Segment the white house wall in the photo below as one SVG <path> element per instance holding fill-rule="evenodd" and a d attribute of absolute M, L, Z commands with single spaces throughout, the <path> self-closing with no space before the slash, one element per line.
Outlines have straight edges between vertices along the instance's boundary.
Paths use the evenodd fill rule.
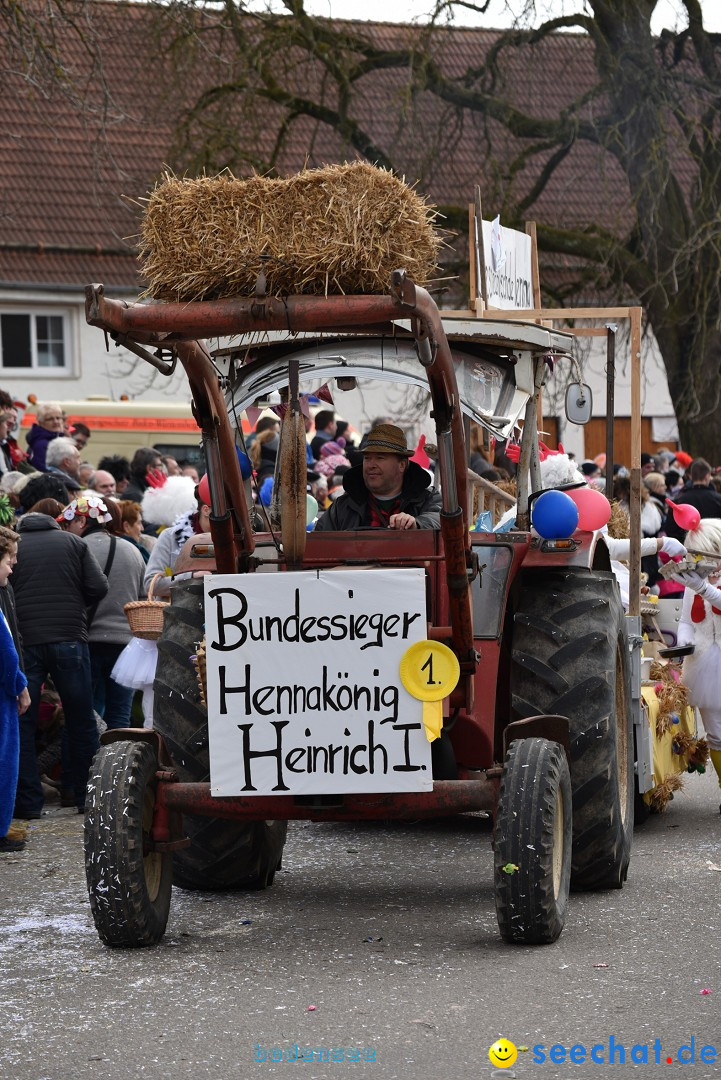
<path fill-rule="evenodd" d="M 76 400 L 97 396 L 118 400 L 124 395 L 133 400 L 187 403 L 190 397 L 184 372 L 180 369 L 168 380 L 124 349 L 111 344 L 107 353 L 103 332 L 86 324 L 84 310 L 84 297 L 81 290 L 50 289 L 41 291 L 0 289 L 0 311 L 31 312 L 35 310 L 56 310 L 67 314 L 69 370 L 61 374 L 23 369 L 18 372 L 3 369 L 0 373 L 0 387 L 22 401 L 33 392 L 39 401 Z M 642 342 L 642 415 L 653 418 L 660 438 L 675 438 L 675 417 L 662 362 L 653 336 L 645 335 Z M 580 458 L 584 457 L 583 429 L 567 423 L 564 413 L 565 388 L 570 377 L 570 364 L 559 364 L 544 388 L 544 415 L 558 417 L 560 441 Z M 577 353 L 584 379 L 593 389 L 593 416 L 606 416 L 606 344 L 603 338 L 578 338 Z M 349 395 L 337 394 L 335 404 L 338 413 L 360 431 L 365 430 L 371 418 L 391 412 L 401 422 L 402 402 L 397 394 L 389 396 L 387 387 L 365 394 L 361 408 L 352 409 Z M 630 361 L 627 332 L 620 326 L 616 346 L 616 383 L 615 416 L 630 417 Z M 418 423 L 418 400 L 411 394 L 408 420 L 409 434 L 415 436 L 427 426 Z"/>
<path fill-rule="evenodd" d="M 654 338 L 650 333 L 642 337 L 641 354 L 641 416 L 652 418 L 658 441 L 672 441 L 678 439 L 675 416 L 662 359 Z M 580 460 L 585 456 L 583 429 L 566 421 L 564 407 L 566 384 L 574 378 L 569 364 L 560 363 L 544 388 L 544 415 L 558 417 L 559 438 L 566 450 L 574 452 Z M 591 388 L 593 396 L 593 417 L 606 417 L 606 339 L 598 337 L 577 338 L 577 355 L 584 380 Z M 619 325 L 616 340 L 615 367 L 616 371 L 614 415 L 619 418 L 631 416 L 631 372 L 629 338 L 627 330 Z"/>
<path fill-rule="evenodd" d="M 25 401 L 29 394 L 35 394 L 39 402 L 75 400 L 102 395 L 116 401 L 126 394 L 129 399 L 186 402 L 190 400 L 187 381 L 181 368 L 170 378 L 164 377 L 124 348 L 119 348 L 111 342 L 106 352 L 104 332 L 85 323 L 83 290 L 50 289 L 42 291 L 0 289 L 0 313 L 58 312 L 65 315 L 67 331 L 66 354 L 69 360 L 66 371 L 55 373 L 51 370 L 0 369 L 0 387 L 17 399 Z M 117 298 L 123 298 L 119 292 L 112 295 Z"/>

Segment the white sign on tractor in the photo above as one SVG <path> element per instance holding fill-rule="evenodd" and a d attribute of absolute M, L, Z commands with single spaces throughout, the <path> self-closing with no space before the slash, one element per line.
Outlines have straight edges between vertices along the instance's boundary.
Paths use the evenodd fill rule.
<path fill-rule="evenodd" d="M 215 796 L 428 791 L 432 788 L 430 745 L 423 725 L 423 703 L 404 689 L 400 677 L 401 660 L 411 645 L 426 638 L 427 620 L 424 570 L 346 570 L 254 575 L 209 575 L 205 580 L 206 641 L 211 792 Z"/>
<path fill-rule="evenodd" d="M 520 310 L 534 308 L 534 297 L 532 275 L 532 237 L 526 233 L 506 228 L 500 224 L 500 218 L 496 217 L 492 222 L 482 220 L 483 259 L 486 288 L 486 303 L 489 308 Z"/>

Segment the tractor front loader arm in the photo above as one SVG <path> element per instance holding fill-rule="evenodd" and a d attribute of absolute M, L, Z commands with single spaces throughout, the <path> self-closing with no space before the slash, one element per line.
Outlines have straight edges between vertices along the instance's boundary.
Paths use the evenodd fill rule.
<path fill-rule="evenodd" d="M 106 298 L 101 284 L 86 287 L 86 321 L 120 338 L 126 347 L 151 345 L 175 352 L 188 374 L 196 418 L 203 431 L 213 506 L 212 535 L 226 571 L 232 533 L 236 556 L 247 556 L 254 546 L 230 424 L 210 356 L 198 340 L 264 331 L 351 333 L 360 327 L 391 327 L 400 319 L 409 319 L 420 363 L 427 372 L 439 453 L 443 502 L 441 525 L 447 569 L 453 646 L 464 674 L 464 705 L 472 707 L 472 674 L 477 662 L 474 648 L 469 583 L 472 556 L 468 527 L 467 470 L 462 416 L 453 360 L 438 308 L 429 293 L 412 282 L 401 269 L 392 273 L 390 295 L 333 296 L 321 297 L 291 295 L 283 298 L 260 295 L 253 298 L 154 304 L 129 304 Z"/>
<path fill-rule="evenodd" d="M 163 309 L 144 305 L 130 305 L 104 297 L 102 285 L 89 285 L 86 289 L 86 318 L 89 324 L 101 327 L 115 339 L 122 339 L 122 345 L 147 360 L 149 355 L 142 345 L 152 345 L 166 350 L 171 349 L 186 371 L 192 396 L 192 411 L 202 434 L 211 498 L 210 528 L 217 570 L 221 573 L 236 573 L 254 549 L 254 539 L 233 435 L 225 403 L 218 382 L 217 374 L 207 349 L 197 340 L 169 340 L 167 334 L 157 328 L 140 331 L 126 324 L 126 313 L 141 309 L 155 313 Z"/>

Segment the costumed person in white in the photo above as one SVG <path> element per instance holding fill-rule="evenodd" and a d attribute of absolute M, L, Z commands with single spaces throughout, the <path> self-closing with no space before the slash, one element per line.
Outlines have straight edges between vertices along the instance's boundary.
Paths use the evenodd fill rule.
<path fill-rule="evenodd" d="M 618 583 L 624 608 L 628 612 L 629 602 L 629 570 L 625 564 L 630 558 L 630 538 L 613 538 L 608 535 L 608 526 L 601 530 L 608 548 L 611 560 L 611 566 Z M 662 552 L 673 559 L 686 554 L 686 549 L 676 538 L 666 537 L 642 537 L 640 544 L 640 557 L 657 554 Z"/>
<path fill-rule="evenodd" d="M 147 591 L 154 577 L 159 576 L 154 587 L 154 595 L 167 595 L 169 591 L 169 578 L 183 542 L 186 523 L 198 512 L 194 483 L 190 477 L 182 476 L 169 477 L 156 469 L 149 473 L 150 485 L 142 498 L 142 517 L 146 525 L 165 526 L 152 552 L 145 568 L 144 585 Z M 156 641 L 133 637 L 118 658 L 111 674 L 113 680 L 123 686 L 143 690 L 143 711 L 146 727 L 152 727 L 153 689 L 158 651 Z M 188 527 L 187 534 L 192 535 L 193 527 Z"/>
<path fill-rule="evenodd" d="M 695 651 L 684 659 L 683 680 L 690 692 L 690 702 L 699 709 L 709 746 L 711 759 L 721 787 L 721 589 L 717 586 L 721 575 L 721 518 L 703 518 L 698 527 L 686 534 L 686 546 L 692 551 L 708 553 L 711 557 L 719 560 L 718 572 L 706 578 L 691 570 L 673 576 L 685 586 L 678 636 L 678 645 L 695 645 Z"/>
<path fill-rule="evenodd" d="M 183 511 L 175 514 L 168 525 L 160 535 L 146 566 L 145 577 L 146 589 L 157 573 L 162 575 L 154 590 L 158 596 L 169 596 L 173 568 L 182 547 L 189 538 L 196 534 L 209 531 L 210 495 L 208 478 L 204 476 L 196 488 L 191 482 L 189 502 L 186 495 L 186 504 Z M 165 490 L 179 480 L 189 481 L 189 477 L 171 477 L 160 491 L 161 499 Z M 149 519 L 145 516 L 149 509 L 145 506 L 153 497 L 150 492 L 146 492 L 142 505 L 144 522 Z"/>

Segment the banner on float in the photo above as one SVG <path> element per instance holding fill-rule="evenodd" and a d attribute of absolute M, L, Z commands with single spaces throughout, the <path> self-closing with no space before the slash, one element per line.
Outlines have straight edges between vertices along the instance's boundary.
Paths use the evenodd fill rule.
<path fill-rule="evenodd" d="M 482 220 L 483 258 L 486 286 L 486 302 L 488 307 L 510 310 L 533 309 L 532 250 L 532 238 L 526 233 L 506 228 L 500 224 L 500 218 L 496 217 L 492 222 Z"/>
<path fill-rule="evenodd" d="M 426 638 L 426 594 L 424 570 L 411 569 L 314 571 L 255 575 L 210 575 L 205 578 L 206 649 L 211 787 L 213 796 L 334 794 L 424 791 L 432 789 L 430 746 L 423 727 L 423 703 L 402 687 L 400 661 L 411 645 Z"/>

